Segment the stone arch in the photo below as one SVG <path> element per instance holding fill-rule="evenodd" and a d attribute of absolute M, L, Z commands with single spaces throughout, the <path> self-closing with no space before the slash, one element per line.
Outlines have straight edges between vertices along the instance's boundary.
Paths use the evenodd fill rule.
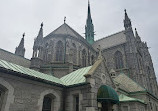
<path fill-rule="evenodd" d="M 4 91 L 3 98 L 3 102 L 2 106 L 0 110 L 5 111 L 9 111 L 10 105 L 12 102 L 13 104 L 14 98 L 14 94 L 13 96 L 14 90 L 14 88 L 6 81 L 2 78 L 0 78 L 0 86 Z"/>
<path fill-rule="evenodd" d="M 116 69 L 120 69 L 124 67 L 123 60 L 123 56 L 121 52 L 120 51 L 116 51 L 114 55 L 115 63 Z"/>
<path fill-rule="evenodd" d="M 61 102 L 60 97 L 57 92 L 52 89 L 48 90 L 46 90 L 41 93 L 40 96 L 39 100 L 38 101 L 38 111 L 42 111 L 43 101 L 45 96 L 50 95 L 52 96 L 54 100 L 52 101 L 54 102 L 53 106 L 53 110 L 51 111 L 58 111 L 61 107 L 60 106 Z"/>

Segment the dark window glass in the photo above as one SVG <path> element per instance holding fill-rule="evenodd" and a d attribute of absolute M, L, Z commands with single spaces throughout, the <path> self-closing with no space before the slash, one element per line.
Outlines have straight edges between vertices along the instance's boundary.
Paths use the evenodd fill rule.
<path fill-rule="evenodd" d="M 76 96 L 75 99 L 75 111 L 79 111 L 79 96 Z"/>
<path fill-rule="evenodd" d="M 0 88 L 0 111 L 3 109 L 1 109 L 2 107 L 3 101 L 3 97 L 5 92 Z"/>
<path fill-rule="evenodd" d="M 63 53 L 64 55 L 64 50 L 63 43 L 60 41 L 57 42 L 56 51 L 56 61 L 63 61 L 63 55 L 64 57 Z"/>
<path fill-rule="evenodd" d="M 92 66 L 94 63 L 94 56 L 92 54 L 91 58 Z"/>
<path fill-rule="evenodd" d="M 115 57 L 115 61 L 116 69 L 120 69 L 124 67 L 123 62 L 123 57 L 121 52 L 120 51 L 116 51 L 118 52 L 115 52 L 114 59 Z"/>
<path fill-rule="evenodd" d="M 51 111 L 52 99 L 49 97 L 44 97 L 43 106 L 42 111 Z"/>

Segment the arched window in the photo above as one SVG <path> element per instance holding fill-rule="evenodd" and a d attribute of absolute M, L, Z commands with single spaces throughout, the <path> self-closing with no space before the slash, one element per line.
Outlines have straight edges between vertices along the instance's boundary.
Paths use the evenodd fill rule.
<path fill-rule="evenodd" d="M 47 95 L 45 96 L 44 97 L 43 104 L 42 111 L 53 111 L 53 97 L 51 95 Z"/>
<path fill-rule="evenodd" d="M 72 47 L 73 45 L 73 63 L 76 64 L 77 64 L 77 51 L 76 46 L 73 42 Z"/>
<path fill-rule="evenodd" d="M 87 56 L 86 51 L 84 48 L 82 51 L 82 66 L 85 67 L 86 65 L 86 54 Z"/>
<path fill-rule="evenodd" d="M 91 58 L 91 63 L 93 66 L 94 62 L 94 55 L 92 55 Z"/>
<path fill-rule="evenodd" d="M 3 95 L 2 97 L 3 93 L 3 92 L 0 88 L 0 111 L 1 111 L 2 105 Z"/>
<path fill-rule="evenodd" d="M 60 41 L 58 41 L 56 47 L 56 61 L 63 61 L 64 51 L 63 43 Z"/>
<path fill-rule="evenodd" d="M 2 86 L 0 84 L 0 111 L 2 110 L 2 105 L 5 105 L 3 103 L 5 94 L 5 90 L 7 90 Z"/>
<path fill-rule="evenodd" d="M 116 51 L 114 55 L 115 61 L 116 69 L 120 69 L 124 67 L 123 61 L 123 57 L 121 52 L 120 51 Z"/>

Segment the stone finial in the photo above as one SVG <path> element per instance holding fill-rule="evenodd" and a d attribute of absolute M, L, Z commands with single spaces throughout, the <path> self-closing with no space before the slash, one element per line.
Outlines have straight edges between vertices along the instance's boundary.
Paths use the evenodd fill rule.
<path fill-rule="evenodd" d="M 23 39 L 25 36 L 25 31 L 23 34 Z"/>
<path fill-rule="evenodd" d="M 98 54 L 98 59 L 101 59 L 102 57 L 102 52 L 100 44 L 97 49 L 98 49 L 99 55 Z"/>
<path fill-rule="evenodd" d="M 41 29 L 43 26 L 43 21 L 41 24 Z"/>
<path fill-rule="evenodd" d="M 127 13 L 125 8 L 124 11 L 126 13 Z"/>
<path fill-rule="evenodd" d="M 64 18 L 64 24 L 66 21 L 66 15 Z"/>

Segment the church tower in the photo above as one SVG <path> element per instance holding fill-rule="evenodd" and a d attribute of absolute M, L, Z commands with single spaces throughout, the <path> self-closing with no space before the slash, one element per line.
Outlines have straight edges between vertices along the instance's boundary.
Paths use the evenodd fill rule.
<path fill-rule="evenodd" d="M 85 37 L 87 41 L 89 44 L 93 44 L 94 42 L 94 28 L 91 16 L 90 5 L 89 0 L 88 3 L 88 12 L 86 24 L 85 29 Z"/>
<path fill-rule="evenodd" d="M 24 39 L 25 33 L 24 33 L 22 38 L 18 47 L 16 47 L 15 53 L 16 55 L 24 57 L 25 53 L 24 43 Z"/>

